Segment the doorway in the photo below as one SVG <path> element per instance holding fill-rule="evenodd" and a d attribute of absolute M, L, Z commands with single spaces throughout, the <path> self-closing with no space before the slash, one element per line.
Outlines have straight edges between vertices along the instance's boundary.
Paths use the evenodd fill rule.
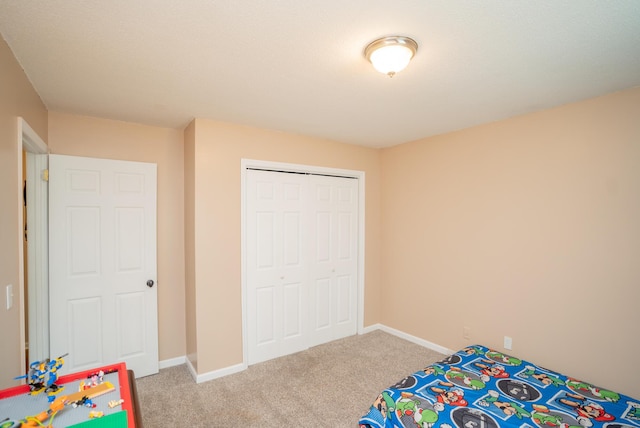
<path fill-rule="evenodd" d="M 48 288 L 48 188 L 46 180 L 47 158 L 48 148 L 46 144 L 24 119 L 18 117 L 18 143 L 21 211 L 26 213 L 20 217 L 19 229 L 25 243 L 19 250 L 21 305 L 21 330 L 20 335 L 23 346 L 21 359 L 25 365 L 25 374 L 29 361 L 46 359 L 49 355 Z"/>

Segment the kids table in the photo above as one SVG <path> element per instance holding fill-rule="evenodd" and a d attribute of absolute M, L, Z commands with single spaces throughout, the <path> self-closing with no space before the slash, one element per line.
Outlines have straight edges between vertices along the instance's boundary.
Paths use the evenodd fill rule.
<path fill-rule="evenodd" d="M 81 428 L 142 428 L 141 419 L 134 375 L 132 371 L 126 369 L 125 363 L 118 363 L 60 377 L 56 384 L 62 389 L 51 396 L 44 392 L 31 395 L 29 385 L 21 385 L 0 391 L 0 428 L 19 428 L 28 417 L 44 416 L 43 412 L 49 413 L 41 425 L 56 428 L 70 427 Z"/>

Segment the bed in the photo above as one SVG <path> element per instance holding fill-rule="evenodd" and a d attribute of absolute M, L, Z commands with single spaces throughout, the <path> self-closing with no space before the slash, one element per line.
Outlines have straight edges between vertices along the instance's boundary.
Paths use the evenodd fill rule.
<path fill-rule="evenodd" d="M 600 427 L 617 428 L 640 427 L 640 401 L 616 392 L 600 388 L 577 379 L 566 376 L 525 361 L 482 346 L 477 345 L 465 348 L 432 365 L 405 378 L 380 393 L 359 423 L 361 428 L 390 427 L 448 428 L 545 427 Z"/>

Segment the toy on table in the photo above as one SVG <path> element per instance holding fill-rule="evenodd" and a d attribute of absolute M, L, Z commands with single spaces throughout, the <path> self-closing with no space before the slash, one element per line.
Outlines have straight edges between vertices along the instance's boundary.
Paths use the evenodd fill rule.
<path fill-rule="evenodd" d="M 47 365 L 48 377 L 46 385 L 46 392 L 51 393 L 56 393 L 61 388 L 56 383 L 58 376 L 57 371 L 63 366 L 64 362 L 63 358 L 68 355 L 68 353 L 55 359 L 48 361 Z"/>
<path fill-rule="evenodd" d="M 56 394 L 64 388 L 59 386 L 56 383 L 58 377 L 57 373 L 64 363 L 64 359 L 62 359 L 68 355 L 68 353 L 57 358 L 51 359 L 47 359 L 43 361 L 35 361 L 30 364 L 28 373 L 14 378 L 16 380 L 26 378 L 30 389 L 30 394 L 34 395 L 44 391 L 50 394 Z"/>
<path fill-rule="evenodd" d="M 9 419 L 10 418 L 6 418 L 0 421 L 0 428 L 19 428 L 21 425 L 21 423 L 17 421 Z"/>
<path fill-rule="evenodd" d="M 42 423 L 51 417 L 48 427 L 52 427 L 53 419 L 58 412 L 64 408 L 66 396 L 61 396 L 55 400 L 50 404 L 48 409 L 34 416 L 29 416 L 25 418 L 22 422 L 20 426 L 22 428 L 39 427 L 46 426 Z"/>
<path fill-rule="evenodd" d="M 108 406 L 111 408 L 113 408 L 121 405 L 124 403 L 124 399 L 120 399 L 118 400 L 112 400 L 108 402 Z"/>
<path fill-rule="evenodd" d="M 90 378 L 92 386 L 95 386 L 103 382 L 104 378 L 104 371 L 100 370 L 99 372 L 91 374 L 88 378 Z"/>
<path fill-rule="evenodd" d="M 91 408 L 95 408 L 96 404 L 89 398 L 87 396 L 83 396 L 81 399 L 71 403 L 72 407 L 77 408 L 75 407 L 83 406 Z"/>

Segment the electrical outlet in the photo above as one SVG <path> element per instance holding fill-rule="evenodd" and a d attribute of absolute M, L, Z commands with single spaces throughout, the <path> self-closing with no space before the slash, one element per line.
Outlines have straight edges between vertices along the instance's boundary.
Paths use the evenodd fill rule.
<path fill-rule="evenodd" d="M 471 337 L 471 328 L 467 326 L 464 326 L 463 329 L 463 338 L 466 339 L 470 339 Z"/>
<path fill-rule="evenodd" d="M 13 307 L 13 286 L 14 285 L 10 284 L 6 286 L 6 309 L 9 310 Z"/>
<path fill-rule="evenodd" d="M 512 338 L 508 336 L 504 336 L 504 349 L 511 350 L 512 348 Z"/>

